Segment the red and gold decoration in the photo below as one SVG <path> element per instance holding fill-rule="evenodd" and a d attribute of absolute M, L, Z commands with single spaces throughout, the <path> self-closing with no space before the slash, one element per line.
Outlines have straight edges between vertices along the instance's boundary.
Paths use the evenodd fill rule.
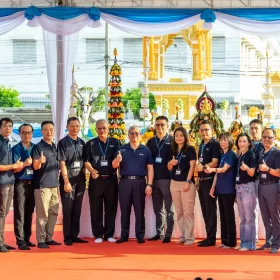
<path fill-rule="evenodd" d="M 121 67 L 117 63 L 117 50 L 115 47 L 114 52 L 114 63 L 110 70 L 111 80 L 110 78 L 109 84 L 110 88 L 108 106 L 109 107 L 108 111 L 109 133 L 110 136 L 120 140 L 123 145 L 126 137 L 125 129 L 124 116 L 124 105 L 122 99 L 123 93 L 121 88 L 122 84 L 121 78 L 122 72 Z"/>

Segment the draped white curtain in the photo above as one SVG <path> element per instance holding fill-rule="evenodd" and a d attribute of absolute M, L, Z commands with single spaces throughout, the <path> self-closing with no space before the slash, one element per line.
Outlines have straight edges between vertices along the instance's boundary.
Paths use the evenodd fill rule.
<path fill-rule="evenodd" d="M 0 17 L 0 36 L 14 29 L 23 23 L 26 19 L 24 16 L 24 12 L 18 12 L 14 14 L 13 15 L 4 17 Z"/>
<path fill-rule="evenodd" d="M 70 105 L 70 92 L 72 68 L 76 58 L 78 47 L 79 34 L 78 32 L 68 36 L 56 35 L 45 30 L 43 31 L 44 39 L 45 57 L 47 70 L 48 80 L 52 111 L 52 116 L 56 131 L 55 138 L 57 141 L 64 137 L 65 133 L 66 122 Z"/>

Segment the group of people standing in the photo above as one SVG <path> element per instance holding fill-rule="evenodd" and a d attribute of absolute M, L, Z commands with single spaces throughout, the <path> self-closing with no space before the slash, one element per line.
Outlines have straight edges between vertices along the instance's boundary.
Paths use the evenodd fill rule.
<path fill-rule="evenodd" d="M 198 152 L 189 144 L 187 131 L 182 127 L 176 128 L 173 135 L 168 134 L 168 119 L 164 116 L 158 116 L 155 121 L 156 136 L 150 139 L 145 147 L 141 142 L 141 132 L 139 127 L 134 125 L 129 128 L 128 135 L 129 143 L 121 146 L 119 140 L 108 136 L 109 128 L 108 121 L 101 119 L 96 122 L 97 137 L 86 143 L 78 137 L 80 130 L 79 118 L 72 117 L 67 120 L 67 135 L 57 143 L 57 147 L 53 142 L 55 125 L 50 121 L 46 121 L 41 124 L 42 140 L 36 145 L 32 144 L 33 127 L 26 123 L 19 127 L 21 142 L 12 147 L 9 139 L 13 126 L 12 119 L 4 118 L 0 120 L 1 135 L 0 144 L 0 252 L 7 252 L 14 248 L 4 243 L 4 234 L 5 220 L 13 199 L 14 207 L 14 229 L 18 250 L 28 250 L 36 245 L 30 241 L 33 212 L 36 208 L 36 231 L 37 247 L 43 249 L 62 244 L 52 239 L 58 214 L 60 193 L 62 203 L 64 244 L 70 246 L 74 243 L 87 243 L 88 241 L 79 238 L 80 217 L 86 179 L 84 169 L 86 168 L 90 174 L 88 190 L 92 230 L 96 243 L 109 242 L 123 243 L 128 241 L 129 235 L 131 208 L 133 204 L 136 218 L 135 231 L 138 244 L 144 243 L 145 227 L 145 195 L 152 195 L 153 206 L 156 217 L 156 233 L 149 241 L 161 240 L 164 244 L 171 241 L 174 225 L 174 211 L 182 236 L 177 242 L 189 246 L 194 244 L 194 210 L 196 191 L 199 196 L 207 237 L 198 243 L 199 247 L 215 246 L 217 226 L 217 197 L 219 204 L 221 227 L 221 248 L 237 248 L 241 251 L 256 250 L 257 228 L 256 217 L 259 204 L 266 232 L 266 243 L 258 249 L 270 249 L 270 253 L 277 253 L 280 245 L 280 206 L 279 202 L 280 186 L 280 152 L 274 145 L 276 136 L 274 130 L 267 128 L 263 129 L 260 121 L 254 119 L 250 124 L 251 137 L 245 133 L 240 134 L 235 143 L 230 133 L 222 133 L 217 140 L 213 138 L 213 127 L 209 121 L 204 121 L 200 124 L 199 133 L 202 139 Z M 115 223 L 118 201 L 120 205 L 121 215 L 121 237 L 117 241 L 114 237 Z M 236 247 L 237 243 L 234 204 L 236 199 L 240 218 L 240 246 Z M 197 185 L 194 179 L 194 172 L 198 173 Z M 237 148 L 237 154 L 232 149 L 235 144 Z"/>

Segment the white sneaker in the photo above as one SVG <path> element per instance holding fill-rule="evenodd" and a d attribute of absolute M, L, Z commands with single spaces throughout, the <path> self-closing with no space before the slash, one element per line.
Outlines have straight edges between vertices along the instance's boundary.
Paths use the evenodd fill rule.
<path fill-rule="evenodd" d="M 176 241 L 176 244 L 180 244 L 185 242 L 185 238 L 181 237 L 180 239 Z"/>
<path fill-rule="evenodd" d="M 116 239 L 115 239 L 111 237 L 110 238 L 109 237 L 107 241 L 112 243 L 116 242 Z"/>
<path fill-rule="evenodd" d="M 242 249 L 241 248 L 240 246 L 237 246 L 233 249 L 238 250 Z"/>
<path fill-rule="evenodd" d="M 241 248 L 238 250 L 244 252 L 246 251 L 250 251 L 249 250 L 248 248 L 243 248 L 245 247 Z"/>
<path fill-rule="evenodd" d="M 97 238 L 97 240 L 96 238 L 94 242 L 97 243 L 102 243 L 103 241 L 103 239 L 101 238 Z"/>
<path fill-rule="evenodd" d="M 194 241 L 188 240 L 187 239 L 184 243 L 185 246 L 190 246 L 194 244 Z"/>
<path fill-rule="evenodd" d="M 225 245 L 221 244 L 216 247 L 218 248 L 224 248 Z"/>

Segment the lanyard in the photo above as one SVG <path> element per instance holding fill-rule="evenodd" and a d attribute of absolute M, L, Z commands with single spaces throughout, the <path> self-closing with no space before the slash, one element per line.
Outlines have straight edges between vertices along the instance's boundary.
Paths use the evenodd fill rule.
<path fill-rule="evenodd" d="M 77 144 L 75 148 L 75 146 L 71 138 L 71 136 L 70 138 L 67 134 L 67 136 L 73 147 L 75 156 L 75 160 L 77 161 L 79 153 L 80 139 L 78 138 Z"/>
<path fill-rule="evenodd" d="M 238 160 L 237 169 L 237 173 L 239 177 L 239 172 L 241 164 L 243 159 L 247 153 L 247 151 L 245 154 L 241 155 L 240 156 Z"/>
<path fill-rule="evenodd" d="M 158 143 L 157 141 L 157 137 L 155 137 L 156 146 L 157 146 L 159 153 L 159 158 L 160 156 L 160 152 L 162 148 L 166 142 L 168 138 L 168 134 L 166 134 L 166 136 L 162 145 L 160 147 L 160 141 L 161 143 L 160 139 Z"/>
<path fill-rule="evenodd" d="M 204 144 L 201 143 L 201 148 L 200 157 L 203 157 L 203 153 L 204 149 L 207 144 L 211 144 L 213 142 L 214 138 L 212 138 L 208 143 L 204 145 Z"/>
<path fill-rule="evenodd" d="M 224 155 L 223 153 L 219 166 L 220 168 L 223 167 L 223 164 L 225 160 L 227 153 L 225 153 Z"/>
<path fill-rule="evenodd" d="M 261 143 L 259 141 L 254 147 L 253 152 L 256 153 L 256 151 L 257 151 L 259 146 L 260 146 Z"/>
<path fill-rule="evenodd" d="M 179 169 L 180 163 L 182 156 L 182 151 L 180 151 L 180 152 L 176 157 L 177 160 L 178 158 L 178 165 L 177 169 Z"/>
<path fill-rule="evenodd" d="M 103 149 L 100 143 L 100 141 L 98 138 L 98 142 L 99 144 L 100 150 L 103 156 L 104 161 L 105 160 L 106 154 L 109 144 L 110 138 L 108 138 L 107 143 L 105 150 L 104 152 Z"/>
<path fill-rule="evenodd" d="M 4 139 L 5 144 L 7 145 L 8 151 L 12 150 L 11 149 L 11 144 L 9 140 L 10 139 Z"/>
<path fill-rule="evenodd" d="M 270 150 L 267 154 L 265 158 L 265 154 L 263 154 L 263 160 L 266 162 L 268 159 L 271 153 L 271 152 L 275 150 L 275 147 L 274 147 L 271 149 Z"/>

